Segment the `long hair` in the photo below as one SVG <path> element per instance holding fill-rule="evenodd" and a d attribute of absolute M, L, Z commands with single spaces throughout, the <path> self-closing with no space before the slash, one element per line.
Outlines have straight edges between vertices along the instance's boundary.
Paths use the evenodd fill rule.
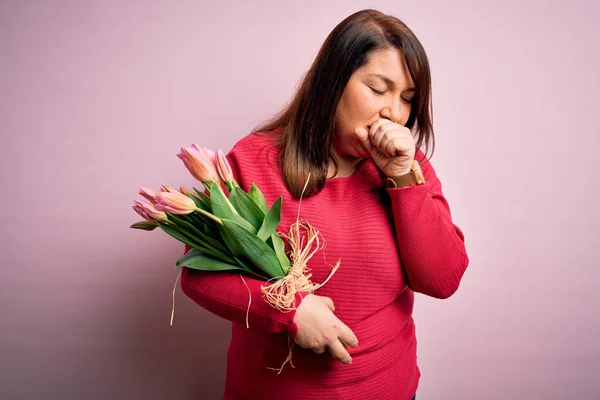
<path fill-rule="evenodd" d="M 321 190 L 326 180 L 329 161 L 332 157 L 332 145 L 336 113 L 340 99 L 351 76 L 359 68 L 368 62 L 369 54 L 378 49 L 397 48 L 405 58 L 409 72 L 416 86 L 416 92 L 413 98 L 411 113 L 406 125 L 416 139 L 417 148 L 425 147 L 426 151 L 434 147 L 434 136 L 432 122 L 431 91 L 431 78 L 428 60 L 424 48 L 410 29 L 401 20 L 374 10 L 362 10 L 351 15 L 338 24 L 328 36 L 289 104 L 271 119 L 255 128 L 252 132 L 277 132 L 276 140 L 281 149 L 280 160 L 284 182 L 291 194 L 296 198 L 300 196 L 310 172 L 311 176 L 304 197 L 310 196 Z"/>

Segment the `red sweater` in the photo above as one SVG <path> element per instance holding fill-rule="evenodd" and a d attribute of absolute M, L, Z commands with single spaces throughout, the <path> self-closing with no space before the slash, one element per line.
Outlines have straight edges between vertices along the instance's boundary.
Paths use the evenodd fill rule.
<path fill-rule="evenodd" d="M 384 179 L 372 161 L 367 159 L 352 176 L 327 180 L 322 192 L 302 200 L 300 215 L 321 232 L 327 245 L 309 261 L 314 283 L 325 281 L 331 265 L 341 258 L 341 266 L 329 281 L 314 294 L 332 297 L 336 309 L 335 314 L 352 329 L 360 342 L 357 348 L 348 350 L 352 357 L 352 364 L 344 365 L 326 353 L 320 355 L 296 345 L 293 349 L 293 369 L 288 363 L 280 374 L 270 368 L 279 368 L 288 354 L 288 337 L 297 335 L 293 312 L 282 313 L 266 303 L 260 291 L 261 281 L 244 276 L 252 295 L 248 329 L 245 323 L 249 297 L 248 289 L 237 272 L 208 273 L 184 268 L 181 279 L 182 291 L 208 311 L 232 321 L 232 335 L 227 361 L 225 399 L 297 400 L 308 399 L 349 400 L 354 399 L 409 400 L 416 391 L 420 375 L 417 364 L 415 330 L 412 314 L 415 291 L 438 298 L 447 298 L 455 292 L 468 263 L 462 231 L 452 223 L 449 207 L 441 191 L 441 185 L 429 161 L 420 162 L 427 184 L 398 189 L 383 189 Z M 244 190 L 249 190 L 253 182 L 260 188 L 270 206 L 280 196 L 284 196 L 280 229 L 285 231 L 296 220 L 298 203 L 285 188 L 278 165 L 278 150 L 266 139 L 257 135 L 249 135 L 238 142 L 228 155 L 236 180 Z"/>

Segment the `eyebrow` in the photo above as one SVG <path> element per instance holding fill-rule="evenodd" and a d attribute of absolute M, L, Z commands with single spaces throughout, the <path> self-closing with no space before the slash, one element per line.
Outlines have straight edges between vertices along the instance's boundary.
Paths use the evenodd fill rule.
<path fill-rule="evenodd" d="M 378 78 L 382 80 L 390 87 L 396 87 L 395 82 L 386 76 L 381 74 L 369 74 L 369 76 L 373 76 Z M 405 90 L 406 91 L 413 92 L 417 91 L 415 87 L 411 87 Z"/>

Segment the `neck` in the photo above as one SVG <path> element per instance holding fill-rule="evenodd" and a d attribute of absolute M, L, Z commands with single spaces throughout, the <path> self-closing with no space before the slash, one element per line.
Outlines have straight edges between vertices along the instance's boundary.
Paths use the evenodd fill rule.
<path fill-rule="evenodd" d="M 361 160 L 360 158 L 351 158 L 342 156 L 333 149 L 332 150 L 332 155 L 333 159 L 330 159 L 328 169 L 327 175 L 327 179 L 338 178 L 350 176 L 354 173 L 357 167 Z"/>

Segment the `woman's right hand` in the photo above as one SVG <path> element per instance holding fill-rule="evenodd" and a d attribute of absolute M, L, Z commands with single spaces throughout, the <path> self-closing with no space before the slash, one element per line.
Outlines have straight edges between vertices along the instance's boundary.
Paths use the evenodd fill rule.
<path fill-rule="evenodd" d="M 350 347 L 354 348 L 358 346 L 358 341 L 352 330 L 334 315 L 335 308 L 332 299 L 328 297 L 309 294 L 302 301 L 296 311 L 294 321 L 298 328 L 298 333 L 295 340 L 301 347 L 314 350 L 317 354 L 321 354 L 328 350 L 334 358 L 345 364 L 350 364 L 352 359 L 345 347 Z"/>

